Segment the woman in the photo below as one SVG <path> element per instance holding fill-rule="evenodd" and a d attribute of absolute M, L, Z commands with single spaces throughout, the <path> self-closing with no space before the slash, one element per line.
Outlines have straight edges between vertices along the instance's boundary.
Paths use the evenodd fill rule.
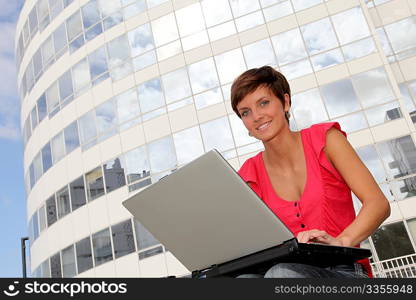
<path fill-rule="evenodd" d="M 338 123 L 322 123 L 297 132 L 290 131 L 289 124 L 291 97 L 289 84 L 284 76 L 269 66 L 247 70 L 235 80 L 231 89 L 231 101 L 233 110 L 242 120 L 250 135 L 262 141 L 265 150 L 246 161 L 239 171 L 240 175 L 269 207 L 288 227 L 301 243 L 314 242 L 331 245 L 354 247 L 371 235 L 390 214 L 390 208 L 388 202 L 370 173 L 347 140 Z M 264 277 L 365 277 L 372 274 L 368 259 L 353 264 L 336 266 L 328 268 L 321 268 L 308 265 L 283 263 L 273 266 Z M 353 206 L 351 190 L 362 203 L 362 208 L 356 217 Z M 240 277 L 258 277 L 254 275 Z"/>

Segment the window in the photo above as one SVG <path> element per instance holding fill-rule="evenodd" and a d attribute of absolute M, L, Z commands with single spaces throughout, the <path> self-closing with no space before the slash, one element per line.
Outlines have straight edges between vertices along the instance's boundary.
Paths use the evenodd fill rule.
<path fill-rule="evenodd" d="M 49 114 L 50 118 L 51 117 L 56 114 L 59 110 L 60 109 L 59 104 L 59 93 L 58 86 L 57 82 L 54 82 L 48 89 L 46 92 L 47 105 Z"/>
<path fill-rule="evenodd" d="M 44 204 L 39 210 L 38 212 L 39 222 L 39 231 L 41 232 L 47 227 L 46 220 L 46 209 Z"/>
<path fill-rule="evenodd" d="M 53 159 L 53 163 L 55 164 L 65 156 L 65 148 L 63 132 L 62 132 L 58 134 L 51 140 L 51 146 Z"/>
<path fill-rule="evenodd" d="M 416 17 L 412 16 L 403 20 L 385 26 L 386 33 L 391 43 L 393 49 L 395 53 L 399 53 L 413 48 L 415 47 L 416 33 Z M 407 34 L 402 34 L 405 32 Z"/>
<path fill-rule="evenodd" d="M 63 23 L 57 28 L 53 34 L 54 45 L 55 49 L 55 53 L 58 59 L 66 50 L 67 48 L 67 37 L 66 32 L 65 23 Z"/>
<path fill-rule="evenodd" d="M 352 9 L 342 12 L 331 17 L 337 34 L 341 44 L 345 44 L 366 37 L 370 35 L 369 28 L 362 11 L 360 7 L 357 7 Z"/>
<path fill-rule="evenodd" d="M 260 6 L 258 0 L 230 0 L 230 3 L 234 17 L 238 17 L 247 14 L 256 10 L 260 9 Z"/>
<path fill-rule="evenodd" d="M 352 81 L 357 94 L 361 101 L 364 107 L 372 106 L 384 103 L 393 100 L 395 97 L 393 91 L 391 87 L 384 68 L 379 68 L 355 75 L 352 77 Z"/>
<path fill-rule="evenodd" d="M 230 126 L 227 117 L 223 117 L 215 120 L 204 123 L 200 125 L 202 136 L 204 143 L 205 147 L 205 151 L 208 151 L 214 148 L 220 151 L 225 151 L 230 149 L 234 147 Z"/>
<path fill-rule="evenodd" d="M 59 219 L 71 212 L 71 207 L 69 194 L 67 185 L 66 186 L 56 193 L 58 209 L 58 215 Z"/>
<path fill-rule="evenodd" d="M 71 41 L 81 33 L 82 33 L 82 27 L 81 16 L 79 11 L 78 11 L 75 13 L 67 19 L 66 24 L 67 26 L 68 40 Z"/>
<path fill-rule="evenodd" d="M 134 219 L 134 224 L 135 228 L 136 238 L 138 246 L 138 250 L 146 249 L 155 245 L 160 244 L 160 242 L 144 227 L 141 223 Z"/>
<path fill-rule="evenodd" d="M 180 35 L 182 37 L 198 32 L 205 29 L 204 19 L 202 14 L 201 7 L 200 3 L 196 3 L 177 10 L 175 12 Z"/>
<path fill-rule="evenodd" d="M 382 226 L 371 236 L 377 253 L 380 260 L 384 260 L 402 256 L 411 254 L 415 252 L 409 238 L 403 223 L 401 221 L 396 223 L 390 224 Z"/>
<path fill-rule="evenodd" d="M 35 182 L 37 182 L 40 178 L 42 175 L 42 161 L 41 152 L 39 152 L 35 157 L 33 161 L 34 170 Z"/>
<path fill-rule="evenodd" d="M 368 121 L 368 123 L 372 126 L 376 125 L 392 120 L 400 118 L 402 118 L 402 113 L 398 101 L 394 101 L 384 105 L 378 106 L 368 109 L 365 111 Z"/>
<path fill-rule="evenodd" d="M 93 248 L 94 254 L 95 266 L 98 266 L 104 263 L 113 259 L 112 248 L 110 235 L 110 231 L 108 228 L 101 231 L 94 234 L 93 234 L 92 238 Z"/>
<path fill-rule="evenodd" d="M 45 173 L 52 165 L 52 161 L 51 148 L 49 143 L 48 143 L 41 149 L 42 155 L 43 173 Z"/>
<path fill-rule="evenodd" d="M 168 43 L 178 39 L 179 35 L 178 30 L 176 25 L 176 21 L 173 13 L 172 13 L 155 20 L 151 22 L 155 44 L 157 47 Z"/>
<path fill-rule="evenodd" d="M 117 96 L 116 99 L 117 110 L 119 123 L 122 124 L 125 122 L 130 120 L 136 117 L 140 114 L 140 110 L 138 97 L 137 94 L 136 89 L 131 89 Z"/>
<path fill-rule="evenodd" d="M 32 218 L 33 232 L 33 240 L 36 240 L 39 236 L 39 230 L 38 215 L 37 211 L 33 214 Z"/>
<path fill-rule="evenodd" d="M 83 145 L 89 142 L 92 142 L 97 136 L 97 130 L 95 122 L 95 114 L 93 110 L 85 114 L 79 119 L 79 124 L 78 122 L 79 128 L 80 140 Z"/>
<path fill-rule="evenodd" d="M 413 162 L 416 162 L 416 149 L 411 136 L 403 136 L 405 137 L 398 138 L 388 141 L 376 144 L 378 149 L 379 149 L 381 156 L 386 168 L 388 176 L 392 179 L 397 178 L 403 176 L 412 174 L 416 172 L 416 164 Z"/>
<path fill-rule="evenodd" d="M 100 19 L 100 13 L 98 9 L 97 2 L 96 0 L 91 0 L 93 1 L 90 1 L 81 8 L 83 23 L 85 29 L 86 29 L 97 23 Z"/>
<path fill-rule="evenodd" d="M 167 170 L 171 170 L 176 168 L 176 157 L 172 138 L 173 137 L 169 136 L 158 140 L 148 144 L 149 158 L 152 172 L 156 173 Z"/>
<path fill-rule="evenodd" d="M 354 90 L 350 79 L 344 79 L 339 81 L 331 83 L 321 87 L 323 98 L 329 114 L 331 118 L 335 117 L 355 111 L 360 110 L 360 105 Z"/>
<path fill-rule="evenodd" d="M 223 100 L 221 89 L 219 87 L 214 89 L 213 89 L 194 96 L 195 107 L 197 110 L 222 102 Z"/>
<path fill-rule="evenodd" d="M 62 277 L 61 266 L 61 259 L 59 251 L 57 254 L 53 255 L 50 259 L 51 277 L 54 278 L 60 278 Z"/>
<path fill-rule="evenodd" d="M 98 0 L 99 7 L 101 12 L 104 18 L 105 17 L 109 16 L 112 14 L 118 11 L 121 7 L 121 5 L 120 0 L 114 0 L 110 1 L 106 0 Z"/>
<path fill-rule="evenodd" d="M 36 5 L 31 11 L 29 15 L 29 21 L 31 37 L 32 37 L 37 33 L 38 29 L 38 23 L 37 14 Z"/>
<path fill-rule="evenodd" d="M 414 219 L 407 220 L 407 224 L 409 229 L 409 231 L 413 239 L 413 242 L 416 243 L 416 218 L 412 218 Z"/>
<path fill-rule="evenodd" d="M 302 10 L 313 6 L 323 2 L 323 0 L 292 0 L 293 5 L 296 11 Z"/>
<path fill-rule="evenodd" d="M 88 56 L 89 66 L 91 75 L 93 81 L 108 71 L 107 60 L 105 49 L 105 45 Z"/>
<path fill-rule="evenodd" d="M 125 185 L 126 184 L 125 175 L 124 168 L 125 170 L 124 163 L 121 158 L 117 158 L 113 160 L 108 162 L 103 165 L 106 187 L 106 192 L 108 193 Z"/>
<path fill-rule="evenodd" d="M 127 180 L 129 184 L 147 177 L 150 175 L 150 166 L 145 146 L 142 146 L 137 148 L 126 153 L 124 156 L 126 163 L 126 170 Z"/>
<path fill-rule="evenodd" d="M 37 81 L 41 75 L 42 73 L 43 64 L 42 62 L 41 49 L 39 48 L 36 52 L 33 57 L 33 63 L 34 69 L 35 81 Z"/>
<path fill-rule="evenodd" d="M 134 57 L 138 55 L 140 55 L 150 50 L 154 49 L 154 45 L 153 38 L 151 31 L 150 25 L 148 23 L 138 27 L 132 31 L 128 32 L 128 38 L 130 46 L 131 52 L 131 56 Z"/>
<path fill-rule="evenodd" d="M 52 37 L 50 37 L 42 44 L 41 48 L 43 59 L 43 64 L 45 68 L 50 62 L 51 64 L 51 59 L 53 58 L 55 53 L 53 39 L 52 41 Z"/>
<path fill-rule="evenodd" d="M 246 66 L 244 60 L 241 49 L 236 49 L 231 51 L 226 52 L 217 56 L 215 56 L 215 60 L 221 84 L 225 84 L 231 82 L 239 75 L 246 70 Z"/>
<path fill-rule="evenodd" d="M 39 123 L 44 119 L 47 114 L 46 99 L 45 94 L 43 94 L 37 101 L 38 120 Z"/>
<path fill-rule="evenodd" d="M 416 196 L 416 176 L 408 178 L 402 180 L 390 182 L 390 186 L 397 201 L 404 200 L 404 199 Z"/>
<path fill-rule="evenodd" d="M 109 59 L 108 64 L 109 64 L 109 68 L 113 68 L 119 65 L 129 58 L 130 54 L 129 47 L 126 35 L 123 35 L 119 37 L 115 39 L 114 39 L 108 43 L 107 44 L 108 55 Z"/>
<path fill-rule="evenodd" d="M 383 166 L 374 146 L 375 145 L 369 145 L 356 149 L 357 154 L 369 170 L 377 182 L 383 182 L 387 180 L 385 171 L 384 170 Z"/>
<path fill-rule="evenodd" d="M 78 129 L 77 125 L 77 121 L 75 121 L 65 128 L 64 132 L 66 153 L 68 154 L 78 147 L 79 145 Z"/>
<path fill-rule="evenodd" d="M 86 203 L 85 188 L 83 175 L 70 183 L 70 192 L 72 208 L 73 211 L 82 206 Z"/>
<path fill-rule="evenodd" d="M 53 0 L 49 0 L 50 13 L 52 21 L 63 9 L 63 5 L 62 1 L 58 0 L 60 1 Z"/>
<path fill-rule="evenodd" d="M 100 166 L 86 174 L 86 179 L 88 191 L 88 201 L 92 201 L 101 196 L 104 195 L 104 185 L 102 171 L 101 166 Z"/>
<path fill-rule="evenodd" d="M 171 72 L 162 76 L 162 80 L 164 88 L 167 104 L 172 102 L 192 95 L 190 86 L 187 72 L 185 68 L 183 68 L 172 72 Z M 180 82 L 180 84 L 177 83 Z"/>
<path fill-rule="evenodd" d="M 344 62 L 344 58 L 340 50 L 341 49 L 336 49 L 320 54 L 311 57 L 311 61 L 314 69 L 316 71 L 339 64 Z"/>
<path fill-rule="evenodd" d="M 165 102 L 162 90 L 161 85 L 160 79 L 154 79 L 141 84 L 138 88 L 139 100 L 142 113 L 148 112 L 165 105 Z M 179 83 L 175 85 L 180 86 Z"/>
<path fill-rule="evenodd" d="M 137 15 L 146 10 L 146 4 L 145 0 L 139 0 L 135 2 L 134 1 L 130 1 L 130 3 L 134 2 L 133 4 L 123 9 L 124 18 L 125 20 L 129 19 L 129 18 Z"/>
<path fill-rule="evenodd" d="M 291 80 L 313 72 L 309 60 L 305 59 L 300 61 L 283 66 L 280 70 L 285 75 L 288 80 Z"/>
<path fill-rule="evenodd" d="M 276 65 L 275 55 L 273 50 L 272 45 L 269 39 L 265 39 L 248 45 L 243 47 L 244 56 L 249 69 L 266 65 Z"/>
<path fill-rule="evenodd" d="M 334 48 L 339 46 L 335 33 L 331 24 L 328 18 L 326 18 L 303 26 L 302 25 L 301 30 L 302 34 L 305 40 L 306 47 L 310 55 L 312 55 Z"/>
<path fill-rule="evenodd" d="M 93 267 L 92 253 L 91 248 L 91 243 L 90 236 L 79 241 L 75 244 L 77 257 L 77 262 L 78 272 L 79 274 Z"/>
<path fill-rule="evenodd" d="M 91 81 L 91 77 L 89 68 L 88 67 L 88 63 L 87 59 L 83 59 L 72 68 L 73 77 L 74 81 L 74 90 L 77 92 L 81 92 L 86 88 L 88 87 Z"/>
<path fill-rule="evenodd" d="M 110 99 L 112 100 L 107 101 L 100 105 L 95 109 L 98 135 L 105 136 L 101 138 L 104 139 L 114 134 L 117 130 L 112 130 L 118 125 L 116 113 L 117 113 L 114 99 Z"/>
<path fill-rule="evenodd" d="M 134 238 L 132 229 L 131 220 L 129 220 L 122 222 L 111 227 L 115 258 L 118 258 L 128 254 L 134 252 L 135 250 Z"/>
<path fill-rule="evenodd" d="M 306 128 L 314 124 L 322 122 L 328 120 L 328 117 L 321 99 L 318 89 L 313 89 L 308 91 L 296 94 L 292 96 L 292 103 L 291 110 L 295 119 L 299 129 Z"/>
<path fill-rule="evenodd" d="M 74 245 L 72 245 L 62 250 L 62 269 L 63 277 L 66 278 L 70 278 L 74 277 L 77 273 L 76 270 L 76 266 L 74 249 Z"/>
<path fill-rule="evenodd" d="M 173 137 L 176 151 L 178 159 L 178 164 L 181 165 L 185 164 L 191 161 L 204 153 L 203 145 L 201 136 L 199 131 L 199 127 L 193 127 L 174 134 Z"/>
<path fill-rule="evenodd" d="M 50 266 L 49 258 L 48 257 L 41 265 L 41 273 L 40 277 L 43 278 L 49 278 L 51 277 L 51 273 Z"/>
<path fill-rule="evenodd" d="M 188 70 L 193 93 L 196 94 L 209 89 L 219 86 L 219 82 L 213 58 L 209 58 L 190 65 L 189 66 Z M 202 73 L 205 76 L 201 76 Z"/>
<path fill-rule="evenodd" d="M 368 127 L 368 126 L 364 113 L 360 112 L 352 114 L 351 114 L 335 119 L 332 120 L 338 122 L 339 122 L 344 131 L 348 133 L 363 129 Z"/>
<path fill-rule="evenodd" d="M 304 46 L 302 38 L 300 34 L 299 29 L 295 29 L 282 33 L 276 36 L 272 37 L 272 41 L 276 52 L 277 58 L 279 65 L 284 65 L 288 63 L 294 62 L 303 58 L 307 57 L 307 53 Z"/>
<path fill-rule="evenodd" d="M 70 70 L 66 72 L 59 78 L 59 86 L 60 96 L 61 102 L 70 101 L 68 98 L 73 95 L 73 88 L 71 72 Z"/>
<path fill-rule="evenodd" d="M 46 202 L 47 221 L 48 227 L 50 226 L 57 221 L 57 213 L 56 208 L 55 195 L 52 195 Z"/>
<path fill-rule="evenodd" d="M 218 0 L 214 1 L 208 0 L 203 0 L 201 2 L 206 23 L 208 27 L 216 25 L 232 19 L 232 15 L 231 11 L 230 6 L 227 0 Z"/>
<path fill-rule="evenodd" d="M 229 115 L 229 119 L 231 126 L 234 139 L 235 142 L 237 146 L 240 146 L 252 143 L 258 141 L 253 137 L 249 136 L 247 130 L 244 125 L 242 121 L 237 115 L 233 114 Z"/>
<path fill-rule="evenodd" d="M 373 40 L 371 37 L 366 39 L 360 40 L 344 46 L 343 45 L 342 49 L 347 62 L 348 61 L 365 56 L 371 53 L 376 52 L 376 48 Z"/>
<path fill-rule="evenodd" d="M 264 9 L 263 10 L 264 15 L 267 22 L 284 17 L 293 13 L 293 10 L 290 1 L 286 1 L 272 6 L 270 6 Z"/>

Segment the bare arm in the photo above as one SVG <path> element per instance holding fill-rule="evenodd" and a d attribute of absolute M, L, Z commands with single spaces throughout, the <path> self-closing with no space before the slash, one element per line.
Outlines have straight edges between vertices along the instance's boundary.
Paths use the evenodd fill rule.
<path fill-rule="evenodd" d="M 331 237 L 326 232 L 318 230 L 312 230 L 299 233 L 298 240 L 302 242 L 314 241 L 329 244 L 347 246 L 355 246 L 364 240 L 374 232 L 378 227 L 390 214 L 390 206 L 388 201 L 382 192 L 369 171 L 360 159 L 353 148 L 343 134 L 335 129 L 330 129 L 327 134 L 327 138 L 325 150 L 327 157 L 343 178 L 347 184 L 362 203 L 362 207 L 359 213 L 353 222 L 337 237 Z"/>

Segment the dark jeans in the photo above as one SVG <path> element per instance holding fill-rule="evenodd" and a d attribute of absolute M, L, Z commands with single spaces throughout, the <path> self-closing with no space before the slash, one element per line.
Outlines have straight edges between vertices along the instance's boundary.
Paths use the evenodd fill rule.
<path fill-rule="evenodd" d="M 338 265 L 330 267 L 324 268 L 304 264 L 292 263 L 279 263 L 270 268 L 264 275 L 258 274 L 243 274 L 236 277 L 239 278 L 306 278 L 368 278 L 368 276 L 361 265 L 356 263 L 348 265 Z"/>

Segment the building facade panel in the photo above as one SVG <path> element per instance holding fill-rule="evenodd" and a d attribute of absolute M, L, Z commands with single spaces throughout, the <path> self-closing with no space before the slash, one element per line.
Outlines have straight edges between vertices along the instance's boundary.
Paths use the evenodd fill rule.
<path fill-rule="evenodd" d="M 246 159 L 262 149 L 262 144 L 248 136 L 244 127 L 231 109 L 230 88 L 232 80 L 246 69 L 269 64 L 286 75 L 292 86 L 291 129 L 298 130 L 319 122 L 338 121 L 349 135 L 349 139 L 391 203 L 393 215 L 362 245 L 372 249 L 375 274 L 386 274 L 391 271 L 379 270 L 379 261 L 415 254 L 414 227 L 416 214 L 412 213 L 416 186 L 415 146 L 416 98 L 416 74 L 413 67 L 416 53 L 416 24 L 413 4 L 404 0 L 328 1 L 270 0 L 241 1 L 227 0 L 176 1 L 162 0 L 57 0 L 27 0 L 23 8 L 16 31 L 16 54 L 18 70 L 18 84 L 22 100 L 21 119 L 24 142 L 24 168 L 33 275 L 42 277 L 125 276 L 162 277 L 170 275 L 184 276 L 188 272 L 143 226 L 135 221 L 121 205 L 122 200 L 212 148 L 217 148 L 236 170 Z M 396 252 L 383 241 L 402 236 L 404 252 Z"/>

